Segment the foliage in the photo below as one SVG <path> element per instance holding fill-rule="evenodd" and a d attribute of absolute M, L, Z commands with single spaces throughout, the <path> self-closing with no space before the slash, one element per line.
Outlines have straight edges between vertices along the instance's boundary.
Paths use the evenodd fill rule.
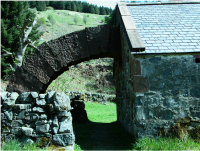
<path fill-rule="evenodd" d="M 54 8 L 55 9 L 64 10 L 68 10 L 72 11 L 88 13 L 104 15 L 109 15 L 112 11 L 112 9 L 107 7 L 102 7 L 104 6 L 99 7 L 96 5 L 90 4 L 86 2 L 78 1 L 29 1 L 30 7 L 32 8 L 36 7 L 38 11 L 42 11 L 46 10 L 46 6 L 50 6 Z"/>
<path fill-rule="evenodd" d="M 37 22 L 39 25 L 45 25 L 46 23 L 46 21 L 44 17 L 42 17 L 38 19 Z"/>
<path fill-rule="evenodd" d="M 55 20 L 51 14 L 50 13 L 47 17 L 51 24 L 54 25 L 55 24 Z"/>
<path fill-rule="evenodd" d="M 37 148 L 36 145 L 37 144 L 24 144 L 17 139 L 15 138 L 13 139 L 8 139 L 3 142 L 2 141 L 2 145 L 1 147 L 2 151 L 5 150 L 31 150 L 35 151 L 33 150 L 39 150 L 37 149 L 41 150 L 47 150 L 45 149 Z"/>
<path fill-rule="evenodd" d="M 18 25 L 22 27 L 29 17 L 33 22 L 35 15 L 34 13 L 30 11 L 29 6 L 27 1 L 2 1 L 1 4 L 1 50 L 5 49 L 6 51 L 11 52 L 16 52 L 20 46 L 20 42 L 19 37 L 23 36 L 21 30 L 16 28 L 17 24 Z M 4 78 L 8 77 L 12 73 L 9 64 L 13 64 L 15 59 L 15 56 L 8 56 L 1 59 L 1 67 L 2 78 Z M 32 41 L 36 41 L 35 45 L 37 46 L 39 37 L 43 34 L 36 29 L 40 26 L 36 25 L 32 30 L 29 36 L 27 37 Z M 27 48 L 26 52 L 27 54 L 31 52 L 31 48 Z M 32 22 L 28 25 L 29 27 L 32 23 Z"/>
<path fill-rule="evenodd" d="M 74 22 L 77 26 L 78 20 L 78 18 L 76 14 L 74 17 Z"/>
<path fill-rule="evenodd" d="M 86 14 L 83 18 L 83 22 L 85 23 L 86 26 L 88 20 Z"/>
<path fill-rule="evenodd" d="M 105 17 L 105 22 L 110 25 L 113 26 L 115 25 L 115 17 L 116 9 L 114 9 L 111 13 L 110 15 Z"/>
<path fill-rule="evenodd" d="M 105 19 L 101 19 L 101 22 L 104 23 Z"/>

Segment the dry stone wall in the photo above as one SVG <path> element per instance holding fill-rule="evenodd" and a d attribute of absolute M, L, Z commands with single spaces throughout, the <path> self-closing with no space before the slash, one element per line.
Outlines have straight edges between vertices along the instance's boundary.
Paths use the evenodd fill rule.
<path fill-rule="evenodd" d="M 1 94 L 1 137 L 2 141 L 6 139 L 15 137 L 20 138 L 22 142 L 27 143 L 31 143 L 35 142 L 41 147 L 45 147 L 51 144 L 61 146 L 73 146 L 75 139 L 72 124 L 72 117 L 70 112 L 71 108 L 70 101 L 69 97 L 64 93 L 60 93 L 53 91 L 49 92 L 45 94 L 39 94 L 36 92 L 27 92 L 20 94 L 13 92 L 11 93 L 4 91 Z"/>

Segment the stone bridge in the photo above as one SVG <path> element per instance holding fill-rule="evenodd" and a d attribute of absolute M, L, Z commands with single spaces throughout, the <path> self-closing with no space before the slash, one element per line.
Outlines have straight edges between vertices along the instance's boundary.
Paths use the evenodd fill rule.
<path fill-rule="evenodd" d="M 49 84 L 61 74 L 68 69 L 69 66 L 74 65 L 78 63 L 92 59 L 96 59 L 105 57 L 109 57 L 119 61 L 121 60 L 121 54 L 119 28 L 115 27 L 111 27 L 106 25 L 99 25 L 101 26 L 87 28 L 84 30 L 78 31 L 65 35 L 54 40 L 49 41 L 42 44 L 34 52 L 31 56 L 24 61 L 22 67 L 18 67 L 11 79 L 6 91 L 15 92 L 27 92 L 34 91 L 40 93 L 44 93 L 46 90 Z"/>
<path fill-rule="evenodd" d="M 159 2 L 157 3 L 118 3 L 116 7 L 116 20 L 115 27 L 101 26 L 90 28 L 72 33 L 40 45 L 36 51 L 29 58 L 24 61 L 23 66 L 17 69 L 8 85 L 7 90 L 11 92 L 15 91 L 20 93 L 27 91 L 35 91 L 40 93 L 44 93 L 49 84 L 72 65 L 91 59 L 103 57 L 110 57 L 114 58 L 114 76 L 116 84 L 117 120 L 123 125 L 125 129 L 136 137 L 142 137 L 146 135 L 152 135 L 156 136 L 161 132 L 170 132 L 170 127 L 178 121 L 182 119 L 186 119 L 188 134 L 192 131 L 197 132 L 196 126 L 200 127 L 200 25 L 200 10 L 200 2 Z"/>

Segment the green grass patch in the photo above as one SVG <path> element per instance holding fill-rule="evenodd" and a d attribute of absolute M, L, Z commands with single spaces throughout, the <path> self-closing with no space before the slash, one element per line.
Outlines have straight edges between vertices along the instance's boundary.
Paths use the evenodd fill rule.
<path fill-rule="evenodd" d="M 11 139 L 7 140 L 4 142 L 3 143 L 1 147 L 1 149 L 2 151 L 5 150 L 20 150 L 18 151 L 23 150 L 45 150 L 47 149 L 43 149 L 36 147 L 36 144 L 24 144 L 17 139 L 15 138 L 16 139 Z"/>
<path fill-rule="evenodd" d="M 200 144 L 197 143 L 193 140 L 189 138 L 184 140 L 181 140 L 177 138 L 157 138 L 159 139 L 146 137 L 141 139 L 140 139 L 133 145 L 135 150 L 200 150 Z"/>

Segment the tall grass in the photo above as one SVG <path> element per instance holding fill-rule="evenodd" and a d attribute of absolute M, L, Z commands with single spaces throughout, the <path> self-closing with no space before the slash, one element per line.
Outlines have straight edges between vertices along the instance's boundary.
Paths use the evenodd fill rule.
<path fill-rule="evenodd" d="M 4 142 L 2 142 L 1 150 L 3 151 L 4 150 L 11 150 L 9 151 L 13 150 L 11 151 L 16 150 L 20 150 L 18 151 L 23 150 L 45 150 L 47 149 L 43 149 L 36 147 L 36 144 L 25 144 L 21 142 L 17 139 L 16 138 L 14 139 L 8 139 Z"/>

